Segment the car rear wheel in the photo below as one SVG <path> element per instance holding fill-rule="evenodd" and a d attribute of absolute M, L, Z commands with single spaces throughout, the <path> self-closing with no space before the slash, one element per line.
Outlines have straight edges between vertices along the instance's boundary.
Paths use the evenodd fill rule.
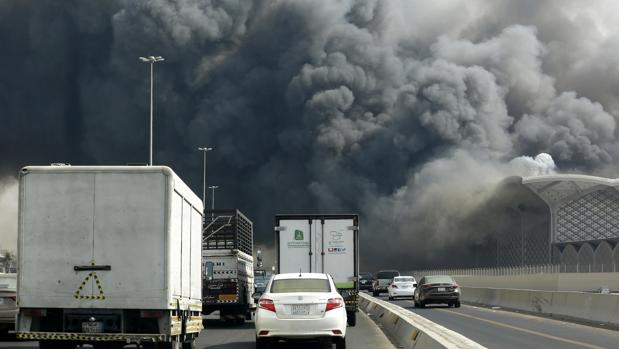
<path fill-rule="evenodd" d="M 374 297 L 378 297 L 380 294 L 380 292 L 376 291 L 374 291 L 372 292 Z"/>
<path fill-rule="evenodd" d="M 255 339 L 256 345 L 256 349 L 268 349 L 270 346 L 270 344 L 267 339 L 263 338 L 256 337 L 256 341 Z"/>
<path fill-rule="evenodd" d="M 346 349 L 346 341 L 345 337 L 338 337 L 335 339 L 336 349 Z"/>
<path fill-rule="evenodd" d="M 461 306 L 461 305 L 460 301 L 456 301 L 454 305 L 455 308 L 460 308 Z"/>

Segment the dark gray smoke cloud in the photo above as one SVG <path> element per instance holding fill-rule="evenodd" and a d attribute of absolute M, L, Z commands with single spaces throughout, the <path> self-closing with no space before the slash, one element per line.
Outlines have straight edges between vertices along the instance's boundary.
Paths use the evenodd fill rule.
<path fill-rule="evenodd" d="M 209 144 L 217 149 L 209 154 L 209 183 L 218 185 L 216 206 L 238 207 L 254 220 L 258 242 L 267 247 L 272 238 L 272 215 L 289 212 L 359 212 L 362 220 L 363 268 L 396 267 L 408 269 L 472 257 L 466 247 L 490 234 L 486 226 L 470 223 L 495 195 L 495 189 L 505 176 L 547 173 L 556 169 L 612 173 L 619 153 L 616 137 L 619 28 L 613 18 L 618 12 L 612 2 L 550 1 L 376 1 L 287 0 L 261 1 L 237 0 L 134 0 L 96 1 L 6 0 L 0 2 L 0 142 L 2 176 L 12 176 L 21 165 L 55 162 L 110 164 L 146 162 L 148 135 L 148 66 L 138 62 L 138 56 L 161 55 L 167 59 L 155 67 L 155 163 L 171 165 L 197 192 L 201 191 L 201 155 L 195 147 Z"/>

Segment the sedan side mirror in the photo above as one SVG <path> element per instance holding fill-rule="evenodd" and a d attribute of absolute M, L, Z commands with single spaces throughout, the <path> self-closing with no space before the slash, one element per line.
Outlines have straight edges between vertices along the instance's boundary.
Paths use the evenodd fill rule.
<path fill-rule="evenodd" d="M 414 282 L 413 287 L 417 287 L 418 285 L 419 284 L 415 283 Z"/>
<path fill-rule="evenodd" d="M 252 297 L 256 303 L 259 300 L 262 295 L 262 293 L 260 292 L 255 292 L 252 296 Z"/>

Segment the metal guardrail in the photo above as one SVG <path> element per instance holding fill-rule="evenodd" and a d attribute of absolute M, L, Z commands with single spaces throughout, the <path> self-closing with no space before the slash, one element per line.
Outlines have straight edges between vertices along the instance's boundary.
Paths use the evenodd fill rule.
<path fill-rule="evenodd" d="M 599 265 L 591 264 L 552 264 L 534 265 L 510 267 L 469 268 L 465 268 L 461 269 L 457 268 L 418 270 L 410 271 L 404 274 L 411 275 L 418 279 L 427 275 L 441 275 L 464 276 L 496 276 L 519 275 L 541 274 L 562 273 L 610 273 L 619 272 L 619 264 L 615 263 L 611 264 L 603 264 Z"/>

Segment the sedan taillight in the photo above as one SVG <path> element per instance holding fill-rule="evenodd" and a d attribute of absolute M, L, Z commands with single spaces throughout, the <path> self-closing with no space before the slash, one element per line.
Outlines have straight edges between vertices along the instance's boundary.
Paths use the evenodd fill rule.
<path fill-rule="evenodd" d="M 260 299 L 259 302 L 259 308 L 274 312 L 276 312 L 275 306 L 273 300 L 264 298 L 266 299 Z"/>
<path fill-rule="evenodd" d="M 328 300 L 325 311 L 328 311 L 339 308 L 343 306 L 343 300 L 340 298 L 332 298 Z"/>

